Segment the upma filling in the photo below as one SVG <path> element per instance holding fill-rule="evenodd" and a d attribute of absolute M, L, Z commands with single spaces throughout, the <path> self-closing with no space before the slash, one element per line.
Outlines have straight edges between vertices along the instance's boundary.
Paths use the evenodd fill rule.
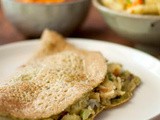
<path fill-rule="evenodd" d="M 108 69 L 106 77 L 103 83 L 102 83 L 92 91 L 84 96 L 83 98 L 76 103 L 71 106 L 64 111 L 60 114 L 56 116 L 52 116 L 52 117 L 45 119 L 41 119 L 44 120 L 92 120 L 94 116 L 104 109 L 112 108 L 113 107 L 123 103 L 130 99 L 132 95 L 133 90 L 140 84 L 140 79 L 136 76 L 132 74 L 128 71 L 124 71 L 121 65 L 119 64 L 114 63 L 110 63 L 109 65 L 108 63 Z"/>

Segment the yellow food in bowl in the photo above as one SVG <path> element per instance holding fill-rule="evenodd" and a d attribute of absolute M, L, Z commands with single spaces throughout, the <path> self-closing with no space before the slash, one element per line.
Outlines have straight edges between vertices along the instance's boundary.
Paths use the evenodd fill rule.
<path fill-rule="evenodd" d="M 155 15 L 159 15 L 160 13 L 160 0 L 100 0 L 103 5 L 111 9 L 119 11 L 123 11 L 134 14 L 142 14 Z"/>

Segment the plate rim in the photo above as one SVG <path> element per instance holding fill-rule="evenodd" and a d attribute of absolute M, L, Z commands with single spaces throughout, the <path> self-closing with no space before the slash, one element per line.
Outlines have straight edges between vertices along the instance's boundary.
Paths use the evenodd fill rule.
<path fill-rule="evenodd" d="M 67 41 L 71 42 L 74 41 L 81 41 L 86 42 L 90 41 L 88 42 L 93 42 L 100 43 L 109 44 L 113 46 L 116 46 L 121 47 L 125 49 L 130 49 L 132 51 L 142 55 L 148 57 L 157 62 L 159 62 L 160 65 L 160 60 L 157 58 L 145 52 L 131 47 L 124 45 L 120 44 L 107 41 L 104 41 L 96 39 L 80 38 L 67 38 Z M 36 43 L 36 42 L 40 42 L 40 39 L 26 39 L 26 40 L 14 42 L 1 45 L 0 46 L 0 51 L 4 49 L 10 48 L 15 46 L 20 45 L 30 44 L 31 42 Z"/>

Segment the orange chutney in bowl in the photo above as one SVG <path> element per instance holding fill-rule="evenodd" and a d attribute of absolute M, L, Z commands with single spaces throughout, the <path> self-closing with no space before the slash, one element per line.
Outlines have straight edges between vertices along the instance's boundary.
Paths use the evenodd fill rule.
<path fill-rule="evenodd" d="M 76 1 L 74 0 L 17 0 L 18 2 L 31 3 L 60 3 L 65 2 Z"/>

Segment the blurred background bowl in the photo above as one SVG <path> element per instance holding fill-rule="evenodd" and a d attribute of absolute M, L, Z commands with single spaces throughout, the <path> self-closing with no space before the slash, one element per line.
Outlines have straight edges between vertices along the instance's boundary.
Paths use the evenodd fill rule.
<path fill-rule="evenodd" d="M 42 32 L 45 28 L 47 28 L 55 30 L 63 34 L 64 35 L 68 35 L 72 33 L 84 20 L 86 17 L 89 10 L 91 0 L 73 0 L 72 2 L 56 3 L 44 4 L 46 3 L 28 3 L 18 2 L 15 0 L 2 0 L 2 8 L 7 19 L 21 32 L 26 36 L 32 37 L 34 36 L 39 37 Z"/>
<path fill-rule="evenodd" d="M 160 46 L 160 16 L 152 15 L 135 15 L 123 12 L 120 12 L 112 10 L 104 6 L 100 3 L 100 0 L 93 0 L 93 3 L 96 8 L 97 8 L 104 18 L 105 21 L 111 29 L 112 29 L 117 33 L 128 40 L 138 43 L 147 44 L 157 45 Z"/>

